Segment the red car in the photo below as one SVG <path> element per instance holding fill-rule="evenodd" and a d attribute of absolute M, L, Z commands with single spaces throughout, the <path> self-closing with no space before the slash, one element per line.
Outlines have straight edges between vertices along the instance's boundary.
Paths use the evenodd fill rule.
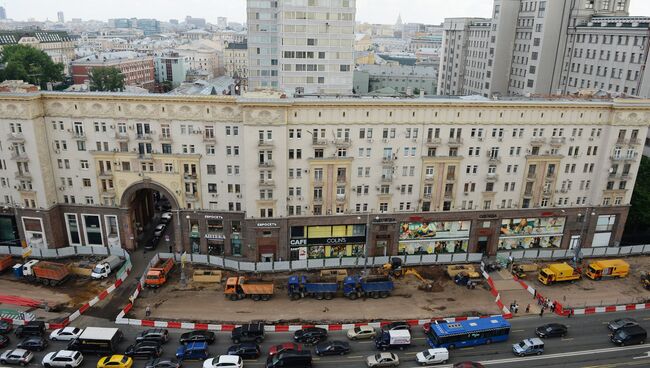
<path fill-rule="evenodd" d="M 467 361 L 463 362 L 455 363 L 453 366 L 453 368 L 485 368 L 483 364 L 476 362 Z"/>
<path fill-rule="evenodd" d="M 428 332 L 429 332 L 431 324 L 434 323 L 447 323 L 447 320 L 436 320 L 436 321 L 424 323 L 423 325 L 423 329 L 425 334 Z"/>
<path fill-rule="evenodd" d="M 278 345 L 270 346 L 268 356 L 272 356 L 288 351 L 302 351 L 302 346 L 303 345 L 289 342 L 287 343 L 280 344 Z"/>

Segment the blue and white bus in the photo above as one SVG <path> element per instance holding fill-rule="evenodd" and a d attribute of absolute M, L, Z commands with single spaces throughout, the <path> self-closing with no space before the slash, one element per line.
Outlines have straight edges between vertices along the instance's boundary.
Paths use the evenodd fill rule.
<path fill-rule="evenodd" d="M 438 348 L 442 347 L 450 349 L 459 348 L 505 341 L 508 339 L 509 333 L 511 328 L 511 324 L 501 316 L 483 318 L 456 322 L 442 323 L 432 323 L 427 335 L 427 342 L 433 348 Z"/>

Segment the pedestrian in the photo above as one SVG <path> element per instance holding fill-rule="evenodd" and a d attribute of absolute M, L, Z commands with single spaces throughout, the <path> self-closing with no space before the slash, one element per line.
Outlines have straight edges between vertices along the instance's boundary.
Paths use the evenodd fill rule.
<path fill-rule="evenodd" d="M 536 289 L 534 289 L 533 298 L 533 299 L 537 299 L 537 293 Z"/>
<path fill-rule="evenodd" d="M 543 317 L 544 312 L 544 308 L 541 308 L 540 311 L 539 315 L 541 319 L 542 315 Z"/>
<path fill-rule="evenodd" d="M 556 306 L 555 302 L 553 302 L 554 303 L 551 303 L 550 310 L 553 314 L 555 312 Z"/>
<path fill-rule="evenodd" d="M 519 305 L 515 302 L 514 309 L 515 314 L 519 313 L 518 312 Z"/>
<path fill-rule="evenodd" d="M 147 316 L 148 318 L 151 314 L 151 310 L 150 305 L 147 305 L 145 311 L 146 318 Z"/>
<path fill-rule="evenodd" d="M 529 304 L 527 304 L 525 312 L 528 313 L 530 312 L 530 309 L 531 305 Z"/>
<path fill-rule="evenodd" d="M 568 318 L 571 318 L 573 314 L 573 309 L 569 309 L 568 314 Z"/>

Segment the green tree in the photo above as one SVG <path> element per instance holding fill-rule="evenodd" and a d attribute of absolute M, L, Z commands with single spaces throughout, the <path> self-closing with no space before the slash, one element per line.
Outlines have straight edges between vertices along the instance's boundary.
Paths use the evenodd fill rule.
<path fill-rule="evenodd" d="M 124 76 L 118 68 L 114 67 L 94 67 L 89 75 L 90 79 L 90 89 L 93 91 L 99 91 L 118 92 L 124 90 Z"/>
<path fill-rule="evenodd" d="M 11 80 L 23 80 L 32 84 L 45 88 L 48 82 L 56 83 L 63 81 L 63 72 L 64 66 L 60 63 L 54 63 L 50 57 L 45 52 L 29 46 L 21 45 L 8 45 L 2 49 L 2 54 L 0 58 L 0 64 L 4 65 L 4 69 L 0 68 L 0 81 Z"/>
<path fill-rule="evenodd" d="M 650 226 L 650 157 L 642 156 L 641 162 L 639 168 L 634 189 L 631 200 L 631 206 L 627 220 L 625 232 L 647 231 Z"/>

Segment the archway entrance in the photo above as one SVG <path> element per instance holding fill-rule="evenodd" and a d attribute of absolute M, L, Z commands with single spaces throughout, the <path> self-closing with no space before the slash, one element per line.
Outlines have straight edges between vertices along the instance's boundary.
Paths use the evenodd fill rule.
<path fill-rule="evenodd" d="M 175 251 L 176 238 L 180 239 L 180 236 L 175 236 L 178 230 L 176 226 L 179 207 L 175 198 L 169 190 L 157 183 L 146 180 L 132 185 L 125 190 L 122 196 L 121 205 L 127 211 L 123 220 L 129 241 L 129 248 L 134 249 L 138 248 L 153 249 L 160 247 L 159 251 L 164 252 Z"/>

